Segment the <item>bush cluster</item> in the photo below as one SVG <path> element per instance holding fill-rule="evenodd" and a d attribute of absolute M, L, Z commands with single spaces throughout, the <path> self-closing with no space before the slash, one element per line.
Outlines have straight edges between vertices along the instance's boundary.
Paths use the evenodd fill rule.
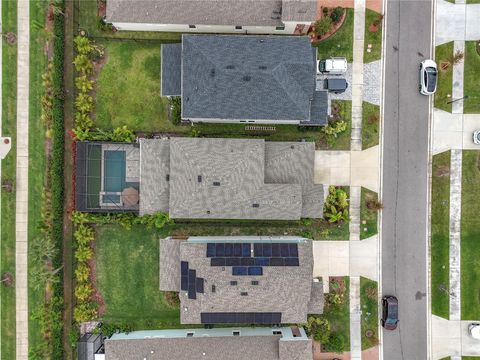
<path fill-rule="evenodd" d="M 150 229 L 153 228 L 160 230 L 165 226 L 173 223 L 173 219 L 172 221 L 167 213 L 158 212 L 154 214 L 139 216 L 132 213 L 88 213 L 73 211 L 71 217 L 73 223 L 78 226 L 84 224 L 96 224 L 100 225 L 113 224 L 118 224 L 127 230 L 131 230 L 133 225 L 143 225 Z"/>
<path fill-rule="evenodd" d="M 329 186 L 329 193 L 325 201 L 324 208 L 324 217 L 331 223 L 336 223 L 344 221 L 349 221 L 348 208 L 349 204 L 348 203 L 347 193 L 342 189 L 338 187 L 333 186 Z"/>
<path fill-rule="evenodd" d="M 181 97 L 177 96 L 175 97 L 169 97 L 169 103 L 171 110 L 171 120 L 174 125 L 179 125 L 181 122 Z"/>

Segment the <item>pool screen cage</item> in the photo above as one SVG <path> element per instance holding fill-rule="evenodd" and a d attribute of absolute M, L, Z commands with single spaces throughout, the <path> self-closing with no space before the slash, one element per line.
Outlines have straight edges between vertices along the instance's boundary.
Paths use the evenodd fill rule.
<path fill-rule="evenodd" d="M 75 207 L 77 211 L 92 212 L 138 212 L 139 206 L 139 155 L 140 151 L 138 143 L 90 142 L 76 142 L 75 169 Z"/>

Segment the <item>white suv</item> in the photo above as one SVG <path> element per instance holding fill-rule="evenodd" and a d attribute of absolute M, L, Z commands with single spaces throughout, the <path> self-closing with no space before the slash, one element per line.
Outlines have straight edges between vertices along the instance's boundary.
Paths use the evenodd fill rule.
<path fill-rule="evenodd" d="M 332 58 L 320 60 L 317 61 L 317 65 L 318 73 L 332 75 L 340 75 L 346 73 L 347 69 L 347 62 L 346 58 L 338 57 L 332 57 Z"/>
<path fill-rule="evenodd" d="M 437 64 L 432 60 L 424 60 L 420 65 L 420 82 L 419 89 L 421 94 L 426 95 L 430 95 L 434 94 L 436 90 L 437 78 L 438 75 L 437 70 Z"/>

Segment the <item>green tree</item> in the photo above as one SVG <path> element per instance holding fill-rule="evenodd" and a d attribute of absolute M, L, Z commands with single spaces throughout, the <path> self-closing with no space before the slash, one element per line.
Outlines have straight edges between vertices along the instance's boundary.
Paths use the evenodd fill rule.
<path fill-rule="evenodd" d="M 323 16 L 323 17 L 316 21 L 314 26 L 315 28 L 316 33 L 322 36 L 328 33 L 332 28 L 333 22 L 331 18 L 327 16 Z"/>

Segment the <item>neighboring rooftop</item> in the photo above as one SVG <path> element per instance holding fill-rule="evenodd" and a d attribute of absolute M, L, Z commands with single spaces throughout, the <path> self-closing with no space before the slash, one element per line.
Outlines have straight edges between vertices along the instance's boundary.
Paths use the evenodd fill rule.
<path fill-rule="evenodd" d="M 271 143 L 256 139 L 173 138 L 169 140 L 140 139 L 140 188 L 142 196 L 140 203 L 140 214 L 169 210 L 171 218 L 251 219 L 297 220 L 303 217 L 320 218 L 323 213 L 323 185 L 313 184 L 314 151 L 314 142 L 283 142 Z"/>
<path fill-rule="evenodd" d="M 161 81 L 167 84 L 162 90 L 162 96 L 182 96 L 182 118 L 186 120 L 236 122 L 240 121 L 275 122 L 309 125 L 323 125 L 327 122 L 328 106 L 328 94 L 324 91 L 315 91 L 316 82 L 316 49 L 311 46 L 310 38 L 306 36 L 248 36 L 226 35 L 196 35 L 184 34 L 182 38 L 181 63 L 181 75 L 177 67 L 162 67 Z M 171 64 L 178 60 L 178 44 L 162 44 L 162 61 Z"/>
<path fill-rule="evenodd" d="M 304 323 L 309 313 L 319 314 L 323 312 L 323 293 L 320 282 L 313 283 L 313 257 L 311 240 L 295 237 L 191 237 L 186 240 L 168 238 L 160 240 L 160 289 L 164 291 L 179 291 L 181 324 L 213 324 L 217 323 L 246 324 L 269 324 Z"/>
<path fill-rule="evenodd" d="M 182 44 L 178 43 L 179 44 L 169 44 L 172 46 L 165 46 L 161 47 L 161 60 L 162 58 L 161 67 L 161 93 L 165 96 L 181 94 L 181 64 Z"/>
<path fill-rule="evenodd" d="M 126 334 L 118 333 L 105 341 L 105 350 L 106 360 L 141 360 L 145 359 L 154 360 L 217 360 L 221 359 L 226 360 L 312 360 L 312 341 L 307 338 L 303 329 L 294 327 L 270 328 L 264 327 L 262 328 L 226 328 L 137 331 Z"/>
<path fill-rule="evenodd" d="M 108 0 L 106 20 L 113 23 L 175 24 L 216 25 L 268 26 L 282 26 L 282 21 L 314 21 L 316 17 L 316 1 L 312 0 L 204 0 L 144 0 L 140 1 L 134 0 Z"/>

